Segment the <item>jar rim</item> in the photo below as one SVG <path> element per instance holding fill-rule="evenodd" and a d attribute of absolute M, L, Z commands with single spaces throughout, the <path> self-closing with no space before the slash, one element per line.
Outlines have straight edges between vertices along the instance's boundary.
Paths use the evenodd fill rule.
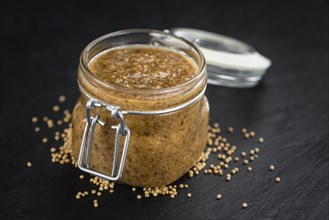
<path fill-rule="evenodd" d="M 173 92 L 178 90 L 184 87 L 199 81 L 203 76 L 206 72 L 205 70 L 206 66 L 205 58 L 203 54 L 199 48 L 189 41 L 183 38 L 173 34 L 162 31 L 151 29 L 125 29 L 100 36 L 88 44 L 83 50 L 80 56 L 80 63 L 79 67 L 84 71 L 81 71 L 83 76 L 89 81 L 89 79 L 96 81 L 96 83 L 107 89 L 127 93 L 150 94 L 155 94 L 153 93 L 162 94 Z M 158 89 L 132 88 L 128 88 L 106 82 L 102 80 L 92 73 L 88 66 L 89 62 L 87 59 L 87 55 L 90 49 L 99 43 L 108 38 L 128 34 L 132 34 L 135 33 L 155 33 L 174 38 L 186 44 L 195 50 L 197 54 L 200 59 L 200 64 L 197 65 L 198 68 L 195 76 L 189 80 L 181 84 L 170 87 Z"/>

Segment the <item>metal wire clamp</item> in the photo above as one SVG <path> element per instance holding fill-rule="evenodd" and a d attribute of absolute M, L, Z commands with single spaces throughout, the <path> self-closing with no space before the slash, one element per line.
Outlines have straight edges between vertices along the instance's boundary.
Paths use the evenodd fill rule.
<path fill-rule="evenodd" d="M 89 99 L 86 105 L 86 114 L 87 122 L 84 130 L 78 161 L 78 167 L 83 171 L 96 176 L 106 179 L 110 181 L 116 181 L 121 178 L 123 171 L 125 161 L 130 139 L 130 131 L 124 120 L 123 115 L 119 107 L 106 104 L 94 99 Z M 96 123 L 99 123 L 102 127 L 106 124 L 99 119 L 99 114 L 91 116 L 91 112 L 95 107 L 100 108 L 104 107 L 106 110 L 111 112 L 111 117 L 114 119 L 119 119 L 119 124 L 115 126 L 111 126 L 111 129 L 117 130 L 116 131 L 113 161 L 112 167 L 111 176 L 95 171 L 90 168 L 90 157 L 93 139 L 95 128 Z M 120 140 L 120 136 L 125 137 L 125 140 L 121 157 L 119 166 L 118 170 L 117 167 L 119 154 Z M 82 162 L 84 157 L 85 154 L 85 163 Z M 88 142 L 86 146 L 87 140 Z"/>

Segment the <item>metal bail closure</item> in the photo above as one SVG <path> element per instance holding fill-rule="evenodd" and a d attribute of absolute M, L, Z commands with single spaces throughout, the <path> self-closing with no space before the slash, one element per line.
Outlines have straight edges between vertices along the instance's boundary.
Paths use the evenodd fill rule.
<path fill-rule="evenodd" d="M 128 149 L 130 138 L 130 131 L 128 127 L 124 121 L 123 115 L 119 107 L 106 104 L 94 99 L 90 99 L 86 105 L 86 114 L 87 120 L 83 135 L 78 161 L 78 167 L 83 171 L 110 181 L 116 181 L 120 179 L 122 175 L 125 161 Z M 90 157 L 95 128 L 96 123 L 99 123 L 102 127 L 106 124 L 99 119 L 99 115 L 91 116 L 90 111 L 96 107 L 103 107 L 107 110 L 111 112 L 111 117 L 114 119 L 119 119 L 119 124 L 110 128 L 116 130 L 115 142 L 113 160 L 111 176 L 101 173 L 90 168 Z M 120 140 L 120 136 L 124 136 L 125 140 L 121 157 L 120 164 L 118 161 L 119 154 Z M 86 152 L 85 150 L 87 140 L 88 142 Z M 84 157 L 85 154 L 85 163 L 82 162 Z M 119 168 L 117 169 L 118 162 L 119 164 Z"/>

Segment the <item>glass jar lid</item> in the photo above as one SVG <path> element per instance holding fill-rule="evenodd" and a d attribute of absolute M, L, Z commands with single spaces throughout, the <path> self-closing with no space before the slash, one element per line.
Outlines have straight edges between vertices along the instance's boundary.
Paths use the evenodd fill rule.
<path fill-rule="evenodd" d="M 218 34 L 197 29 L 183 28 L 173 28 L 169 30 L 171 33 L 190 41 L 197 45 L 204 55 L 207 63 L 208 79 L 208 83 L 210 84 L 230 87 L 245 88 L 256 86 L 271 65 L 271 61 L 259 53 L 251 46 L 243 42 L 233 38 Z"/>

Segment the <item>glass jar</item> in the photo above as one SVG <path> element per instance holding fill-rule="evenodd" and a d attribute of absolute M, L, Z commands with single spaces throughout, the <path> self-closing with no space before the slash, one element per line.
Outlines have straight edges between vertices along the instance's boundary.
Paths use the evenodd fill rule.
<path fill-rule="evenodd" d="M 88 44 L 82 52 L 78 71 L 78 83 L 81 94 L 74 108 L 73 113 L 72 154 L 78 161 L 79 168 L 84 171 L 111 181 L 116 181 L 130 185 L 142 187 L 146 186 L 151 187 L 167 185 L 175 181 L 190 169 L 197 160 L 206 146 L 207 137 L 209 110 L 208 102 L 204 94 L 207 83 L 207 76 L 204 57 L 198 48 L 184 39 L 168 33 L 154 30 L 138 29 L 134 29 L 115 32 L 101 37 Z M 122 46 L 137 45 L 149 45 L 166 48 L 180 53 L 194 62 L 197 68 L 197 73 L 194 78 L 182 84 L 172 87 L 160 89 L 144 89 L 126 88 L 107 83 L 101 80 L 89 70 L 88 66 L 92 59 L 98 54 L 109 49 Z"/>

